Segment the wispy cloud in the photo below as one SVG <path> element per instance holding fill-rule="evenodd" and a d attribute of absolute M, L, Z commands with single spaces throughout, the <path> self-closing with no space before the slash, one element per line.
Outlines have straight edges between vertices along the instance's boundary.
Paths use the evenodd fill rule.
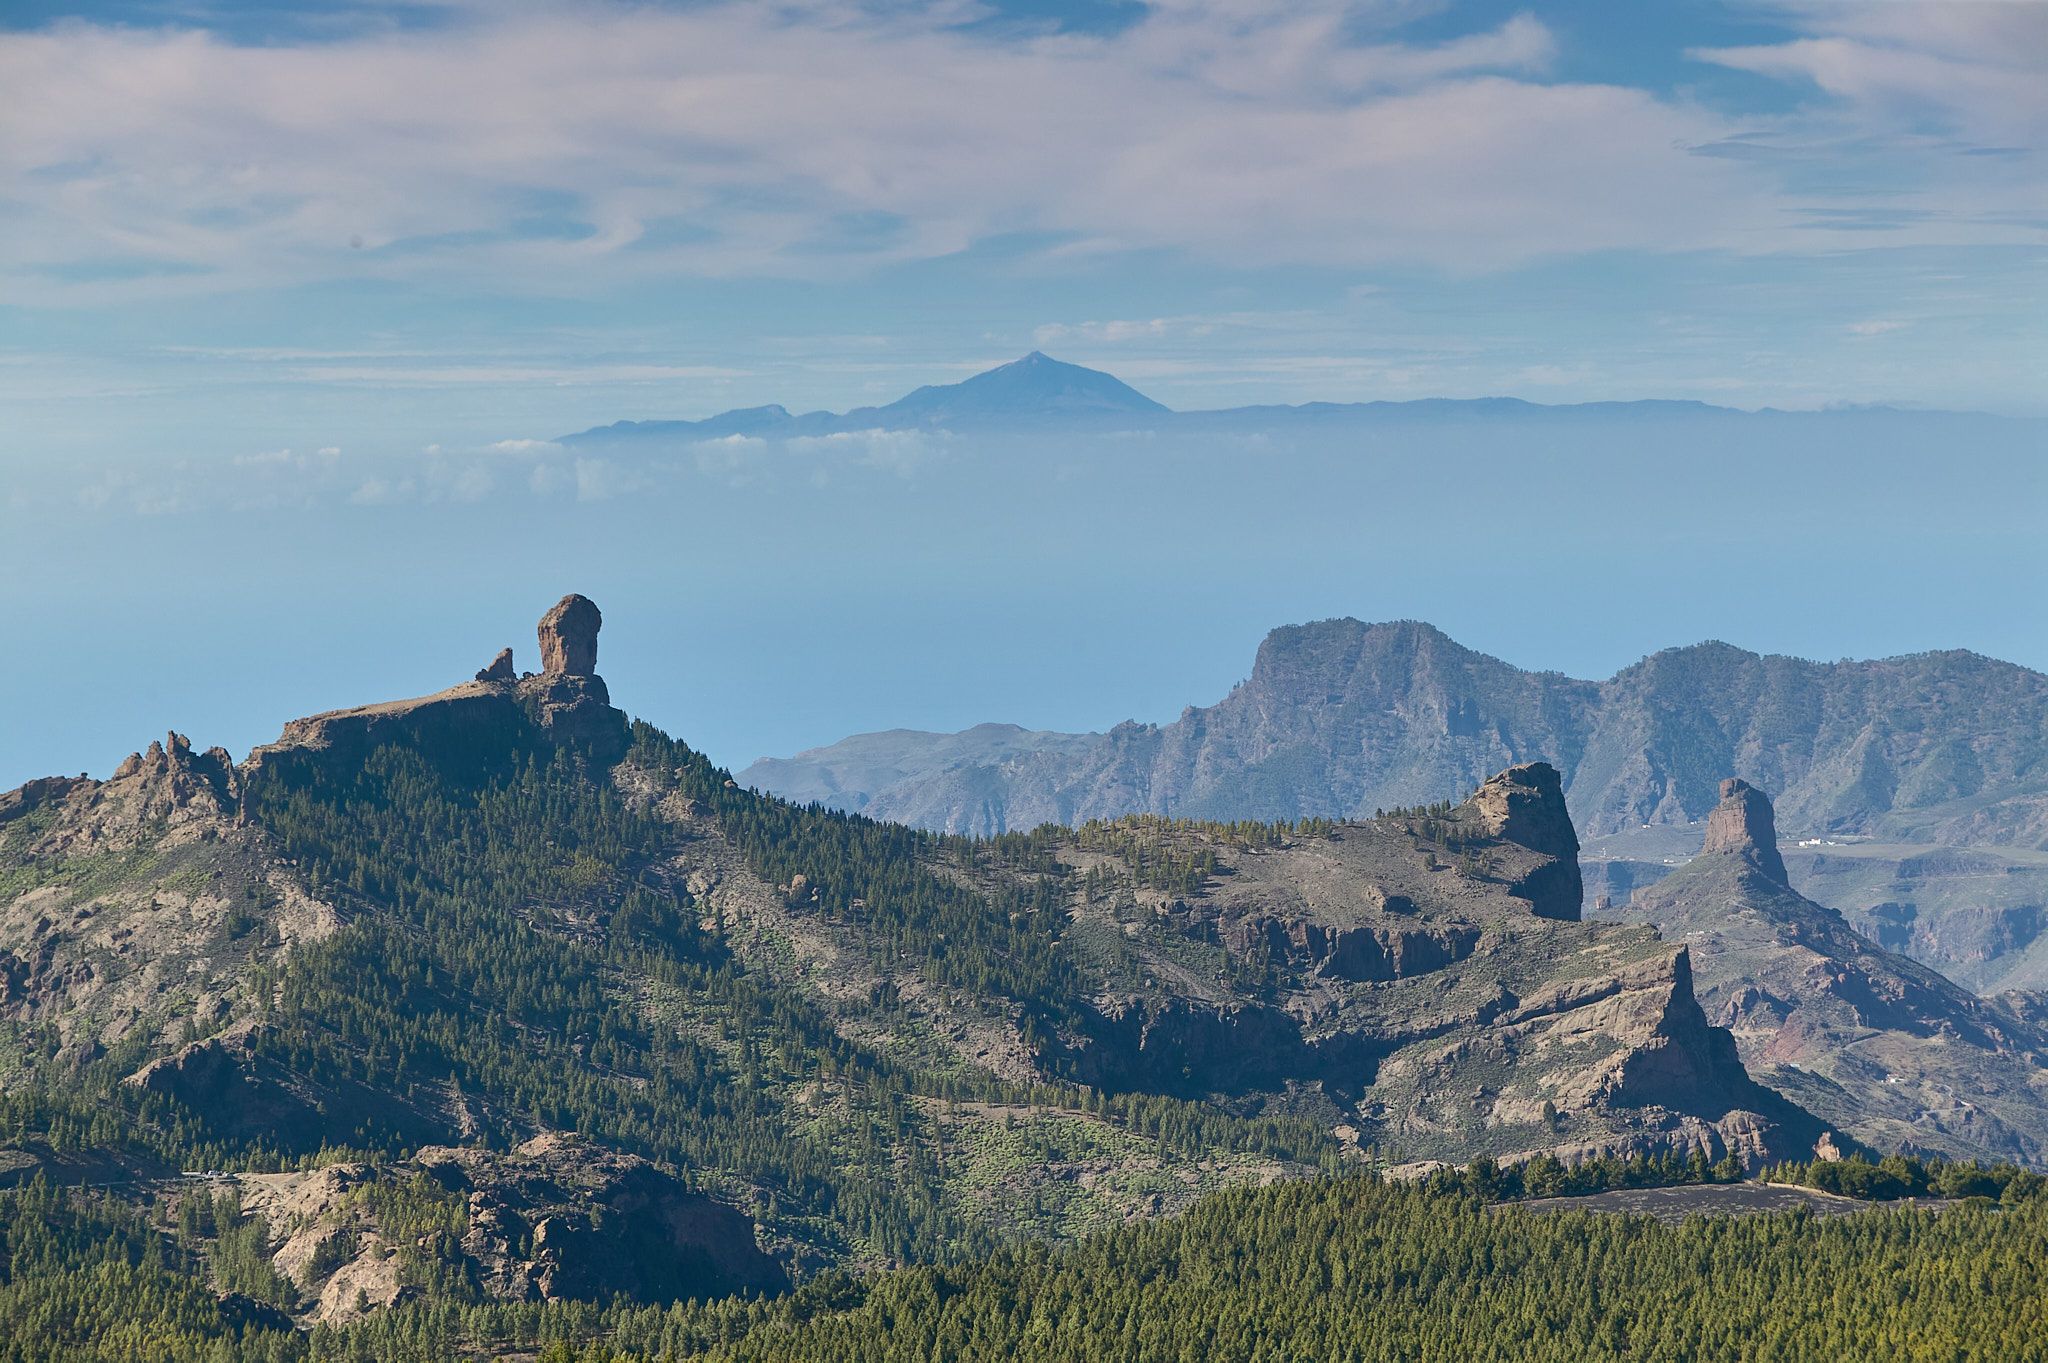
<path fill-rule="evenodd" d="M 654 275 L 826 274 L 943 255 L 996 235 L 1037 234 L 1056 251 L 1172 250 L 1238 264 L 1414 262 L 1465 271 L 1606 248 L 1831 250 L 1855 235 L 1847 227 L 1791 232 L 1783 168 L 1754 158 L 1696 154 L 1756 125 L 1646 90 L 1554 80 L 1555 36 L 1530 16 L 1445 41 L 1399 41 L 1357 4 L 1248 5 L 1231 0 L 1172 0 L 1116 33 L 990 37 L 960 25 L 958 7 L 716 4 L 674 10 L 598 3 L 460 7 L 435 26 L 253 44 L 194 28 L 146 29 L 76 23 L 0 36 L 0 79 L 11 108 L 0 156 L 10 243 L 1 283 L 16 300 L 87 302 L 327 280 L 431 279 L 554 292 Z M 1884 5 L 1852 26 L 1817 8 L 1800 42 L 1699 53 L 1705 61 L 1818 85 L 1838 102 L 1826 131 L 1844 136 L 1908 103 L 1945 109 L 1956 133 L 1989 145 L 2030 145 L 2041 125 L 2037 16 L 1961 19 L 1953 12 L 2024 6 Z M 1901 224 L 1890 236 L 1913 241 L 2033 240 L 2038 176 L 1955 156 L 1969 212 Z M 502 382 L 502 366 L 425 370 L 337 356 L 307 363 L 307 378 L 371 384 Z M 619 366 L 617 382 L 703 375 L 689 367 Z"/>

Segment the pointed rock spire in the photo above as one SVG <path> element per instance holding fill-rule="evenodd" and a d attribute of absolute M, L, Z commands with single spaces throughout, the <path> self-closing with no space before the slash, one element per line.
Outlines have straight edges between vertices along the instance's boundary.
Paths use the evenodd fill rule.
<path fill-rule="evenodd" d="M 517 680 L 517 674 L 514 667 L 513 652 L 510 648 L 503 648 L 494 658 L 491 664 L 477 673 L 475 677 L 476 681 L 512 682 Z"/>
<path fill-rule="evenodd" d="M 1703 854 L 1734 852 L 1747 856 L 1764 875 L 1780 884 L 1789 885 L 1788 875 L 1778 847 L 1773 806 L 1768 796 L 1743 780 L 1731 777 L 1721 783 L 1719 804 L 1709 817 Z"/>

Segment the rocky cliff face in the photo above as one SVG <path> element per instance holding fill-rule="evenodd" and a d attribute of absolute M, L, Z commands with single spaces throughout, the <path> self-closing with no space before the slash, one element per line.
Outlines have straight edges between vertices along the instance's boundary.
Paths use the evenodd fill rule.
<path fill-rule="evenodd" d="M 499 1296 L 666 1296 L 776 1285 L 744 1220 L 705 1200 L 680 1169 L 761 1209 L 763 1238 L 792 1263 L 878 1263 L 902 1253 L 912 1223 L 933 1247 L 973 1234 L 1052 1233 L 1170 1209 L 1230 1181 L 1298 1173 L 1330 1154 L 1461 1161 L 1536 1152 L 1696 1150 L 1754 1159 L 1810 1154 L 1822 1128 L 1811 1115 L 1755 1084 L 1692 992 L 1699 955 L 1642 927 L 1579 922 L 1579 844 L 1556 767 L 1532 762 L 1489 773 L 1469 797 L 1350 822 L 1273 827 L 1143 817 L 970 847 L 777 804 L 744 790 L 684 746 L 627 724 L 566 634 L 556 669 L 519 678 L 507 663 L 444 693 L 297 720 L 240 766 L 177 739 L 134 758 L 109 782 L 49 781 L 0 799 L 0 989 L 29 1044 L 9 1080 L 50 1099 L 89 1091 L 111 1111 L 148 1114 L 165 1159 L 319 1158 L 338 1147 L 386 1152 L 374 1161 L 236 1184 L 270 1224 L 273 1261 L 323 1319 L 392 1303 L 443 1268 Z M 1074 1084 L 1161 1099 L 1134 1109 L 1196 1117 L 1197 1149 L 1143 1135 L 1116 1104 L 1068 1102 Z M 995 1079 L 1060 1103 L 960 1101 Z M 49 1150 L 16 1144 L 0 1168 L 57 1170 Z"/>
<path fill-rule="evenodd" d="M 246 1001 L 249 965 L 279 959 L 294 945 L 324 937 L 336 926 L 334 910 L 306 891 L 242 814 L 243 774 L 222 748 L 196 751 L 184 736 L 175 733 L 124 760 L 109 779 L 63 778 L 35 782 L 0 797 L 0 1018 L 27 1026 L 50 1026 L 68 1063 L 90 1060 L 115 1044 L 215 1030 Z"/>
<path fill-rule="evenodd" d="M 596 675 L 597 636 L 602 624 L 601 612 L 589 599 L 576 593 L 563 598 L 542 617 L 538 627 L 539 648 L 544 672 L 571 676 L 592 677 Z"/>
<path fill-rule="evenodd" d="M 1729 778 L 1720 784 L 1721 801 L 1707 819 L 1703 855 L 1730 854 L 1746 859 L 1766 878 L 1779 885 L 1789 885 L 1785 863 L 1779 849 L 1772 803 L 1764 794 L 1738 778 Z"/>
<path fill-rule="evenodd" d="M 489 1297 L 509 1301 L 663 1302 L 787 1289 L 787 1275 L 758 1245 L 751 1220 L 647 1161 L 570 1135 L 550 1133 L 500 1153 L 474 1147 L 426 1147 L 407 1160 L 388 1164 L 342 1163 L 304 1172 L 242 1175 L 232 1181 L 242 1207 L 265 1222 L 272 1265 L 298 1288 L 306 1322 L 340 1322 L 417 1296 L 416 1281 L 433 1273 L 473 1282 Z"/>
<path fill-rule="evenodd" d="M 1956 650 L 1869 662 L 1815 663 L 1708 643 L 1660 652 L 1600 683 L 1525 671 L 1460 646 L 1424 623 L 1336 620 L 1275 630 L 1261 645 L 1250 678 L 1225 698 L 1166 725 L 1125 724 L 1101 735 L 1034 734 L 996 749 L 955 735 L 877 734 L 747 769 L 739 779 L 767 790 L 939 830 L 982 833 L 1146 812 L 1215 819 L 1345 817 L 1457 795 L 1506 765 L 1540 760 L 1558 768 L 1579 833 L 1595 838 L 1706 819 L 1728 774 L 1779 793 L 1778 812 L 1795 835 L 1855 836 L 1908 845 L 1901 857 L 1943 845 L 2048 850 L 2048 676 Z M 1904 904 L 1919 916 L 1901 945 L 1940 965 L 1965 969 L 1992 986 L 2048 984 L 2047 861 L 1990 897 L 2007 913 L 1996 922 L 1943 924 L 1936 917 L 1979 901 L 1986 886 L 1943 875 L 1921 876 L 1906 890 L 1844 885 L 1843 909 Z M 1595 888 L 1618 901 L 1657 869 L 1634 875 Z"/>
<path fill-rule="evenodd" d="M 1601 683 L 1525 671 L 1460 646 L 1424 623 L 1339 620 L 1275 630 L 1261 646 L 1250 678 L 1222 701 L 1163 726 L 1125 725 L 1084 745 L 1040 741 L 1043 751 L 996 755 L 976 782 L 956 760 L 940 770 L 920 755 L 949 736 L 901 735 L 889 761 L 898 778 L 877 790 L 855 781 L 841 797 L 869 814 L 976 833 L 1148 811 L 1209 818 L 1347 816 L 1444 797 L 1514 763 L 1541 760 L 1559 768 L 1580 830 L 1595 836 L 1638 825 L 1705 818 L 1728 771 L 1779 794 L 1780 813 L 1797 828 L 1910 836 L 1945 842 L 2048 846 L 2048 799 L 2037 788 L 2048 775 L 2048 676 L 1955 650 L 1869 662 L 1815 663 L 1709 643 L 1661 652 Z M 772 791 L 804 781 L 821 790 L 842 759 L 831 747 L 741 774 Z M 956 808 L 926 796 L 928 782 L 975 794 Z"/>
<path fill-rule="evenodd" d="M 1578 924 L 1577 847 L 1555 770 L 1536 763 L 1497 774 L 1460 806 L 1343 825 L 1265 846 L 1235 845 L 1221 828 L 1138 821 L 1123 834 L 1083 836 L 1061 854 L 1079 874 L 1065 937 L 1086 943 L 1106 986 L 1093 1003 L 1104 1021 L 1080 1045 L 1081 1072 L 1104 1086 L 1171 1092 L 1317 1093 L 1364 1142 L 1409 1160 L 1567 1148 L 1579 1152 L 1695 1149 L 1744 1157 L 1809 1153 L 1822 1128 L 1811 1117 L 1748 1079 L 1729 1034 L 1708 1024 L 1695 1000 L 1687 954 L 1649 934 Z M 1217 871 L 1193 894 L 1149 890 L 1130 871 L 1139 860 L 1203 855 L 1217 858 Z"/>
<path fill-rule="evenodd" d="M 1691 948 L 1702 1003 L 1712 1020 L 1730 1028 L 1752 1073 L 1877 1149 L 1907 1146 L 1962 1157 L 2040 1160 L 2048 1151 L 2048 1035 L 2019 1012 L 1979 998 L 1911 959 L 1888 952 L 1853 930 L 1841 916 L 1792 891 L 1772 851 L 1770 800 L 1743 781 L 1728 781 L 1724 800 L 1711 816 L 1707 848 L 1685 868 L 1637 894 L 1630 906 L 1609 915 L 1618 921 L 1646 923 Z"/>

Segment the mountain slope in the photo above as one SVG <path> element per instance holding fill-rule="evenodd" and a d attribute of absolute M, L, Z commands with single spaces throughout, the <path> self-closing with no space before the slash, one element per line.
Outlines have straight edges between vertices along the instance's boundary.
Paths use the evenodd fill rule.
<path fill-rule="evenodd" d="M 1907 1147 L 1959 1157 L 2038 1161 L 2048 1154 L 2048 1031 L 1961 988 L 1916 961 L 1886 951 L 1852 930 L 1842 917 L 1793 891 L 1777 846 L 1772 807 L 1764 795 L 1741 780 L 1728 780 L 1710 820 L 1704 851 L 1686 867 L 1637 895 L 1616 920 L 1653 925 L 1667 939 L 1690 947 L 1702 1005 L 1711 1017 L 1733 1031 L 1746 1065 L 1768 1083 L 1873 1147 Z"/>
<path fill-rule="evenodd" d="M 190 1187 L 179 1171 L 222 1170 L 242 1208 L 219 1211 L 265 1300 L 304 1319 L 332 1319 L 425 1283 L 473 1302 L 532 1290 L 576 1297 L 805 1276 L 823 1266 L 941 1258 L 1020 1237 L 1063 1237 L 1184 1206 L 1207 1189 L 1352 1164 L 1564 1153 L 1694 1152 L 1755 1162 L 1810 1153 L 1822 1127 L 1756 1083 L 1694 1001 L 1688 953 L 1639 928 L 1580 923 L 1577 840 L 1553 769 L 1529 765 L 1492 776 L 1469 800 L 1347 825 L 1213 825 L 1144 819 L 974 843 L 786 803 L 745 790 L 690 749 L 615 709 L 595 668 L 596 607 L 571 597 L 542 621 L 543 673 L 517 676 L 506 658 L 447 692 L 300 719 L 242 763 L 177 742 L 128 761 L 113 779 L 41 781 L 0 798 L 0 927 L 14 1065 L 0 1109 L 0 1176 L 105 1184 L 144 1202 Z M 637 1276 L 577 1238 L 604 1221 L 707 1259 L 675 1280 Z M 543 1197 L 528 1166 L 560 1157 L 590 1176 Z"/>
<path fill-rule="evenodd" d="M 623 421 L 558 438 L 560 443 L 582 445 L 708 441 L 734 436 L 784 438 L 873 430 L 1009 430 L 1051 425 L 1086 426 L 1133 421 L 1148 425 L 1173 413 L 1108 373 L 1058 361 L 1037 351 L 957 383 L 923 386 L 887 405 L 854 409 L 844 414 L 817 412 L 795 415 L 778 405 L 737 410 L 696 421 Z"/>
<path fill-rule="evenodd" d="M 2000 988 L 2048 986 L 2048 964 L 2031 970 L 2027 953 L 2048 928 L 2048 877 L 2003 857 L 1988 888 L 1981 867 L 1941 866 L 1937 846 L 2005 845 L 2019 854 L 2048 846 L 2048 676 L 1960 651 L 1828 664 L 1750 653 L 1718 642 L 1662 651 L 1600 683 L 1526 671 L 1463 647 L 1424 623 L 1335 620 L 1274 630 L 1261 644 L 1250 678 L 1222 700 L 1165 725 L 1121 724 L 1104 735 L 1036 735 L 1031 744 L 979 754 L 960 737 L 893 735 L 886 764 L 872 761 L 872 735 L 746 769 L 742 782 L 922 826 L 978 833 L 1147 812 L 1214 818 L 1350 817 L 1459 792 L 1505 764 L 1542 760 L 1562 770 L 1575 820 L 1613 857 L 1645 856 L 1627 843 L 1646 824 L 1681 826 L 1707 817 L 1724 773 L 1780 790 L 1787 824 L 1803 834 L 1898 843 L 1888 881 L 1867 854 L 1860 868 L 1796 858 L 1796 875 L 1843 887 L 1840 907 L 1909 924 L 1900 945 Z M 1619 896 L 1664 869 L 1650 856 L 1628 883 L 1603 875 L 1599 892 Z M 1970 906 L 1988 895 L 1997 912 L 1978 914 Z"/>
<path fill-rule="evenodd" d="M 1123 724 L 1090 744 L 1040 739 L 1037 752 L 993 755 L 999 829 L 1144 811 L 1210 817 L 1354 816 L 1380 806 L 1437 798 L 1513 761 L 1548 761 L 1563 770 L 1576 819 L 1594 837 L 1639 825 L 1700 820 L 1714 807 L 1719 774 L 1732 769 L 1782 790 L 1787 820 L 1804 830 L 2048 846 L 2048 676 L 1961 651 L 1823 664 L 1708 643 L 1659 652 L 1602 683 L 1526 671 L 1463 647 L 1420 621 L 1368 624 L 1346 619 L 1276 629 L 1261 643 L 1250 678 L 1223 700 L 1164 726 Z M 914 786 L 959 771 L 959 758 L 936 741 L 895 757 L 899 780 L 882 790 L 863 789 L 862 809 L 881 818 L 928 801 Z M 822 786 L 848 750 L 827 748 L 740 774 Z M 960 810 L 941 826 L 987 832 Z"/>
<path fill-rule="evenodd" d="M 1035 351 L 1022 358 L 954 384 L 924 386 L 884 407 L 856 409 L 845 418 L 849 424 L 870 424 L 888 429 L 1065 420 L 1124 415 L 1150 416 L 1167 413 L 1169 409 L 1104 372 L 1062 362 Z"/>

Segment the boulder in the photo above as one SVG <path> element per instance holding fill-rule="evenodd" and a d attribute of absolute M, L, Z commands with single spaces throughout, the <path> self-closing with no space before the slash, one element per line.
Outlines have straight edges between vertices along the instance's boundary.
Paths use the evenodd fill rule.
<path fill-rule="evenodd" d="M 500 650 L 488 666 L 476 673 L 475 680 L 482 682 L 513 682 L 517 680 L 517 675 L 514 669 L 513 652 L 509 647 Z"/>

